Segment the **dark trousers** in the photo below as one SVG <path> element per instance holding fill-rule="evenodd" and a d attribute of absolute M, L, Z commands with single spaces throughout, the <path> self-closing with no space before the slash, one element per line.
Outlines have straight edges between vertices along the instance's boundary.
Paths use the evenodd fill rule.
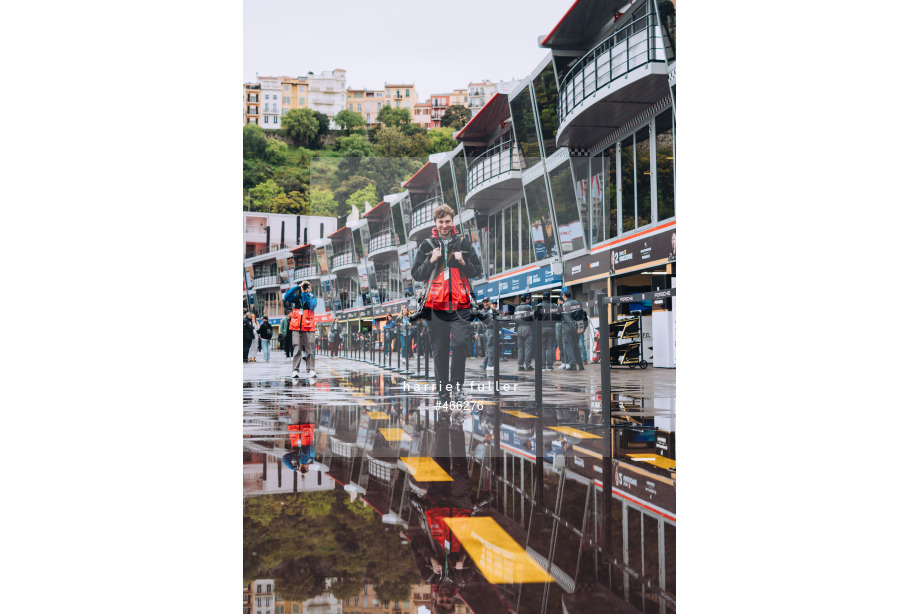
<path fill-rule="evenodd" d="M 583 362 L 578 344 L 578 335 L 576 327 L 563 327 L 562 331 L 563 339 L 563 361 L 569 365 L 583 366 Z"/>
<path fill-rule="evenodd" d="M 290 358 L 293 353 L 292 341 L 291 336 L 291 332 L 289 329 L 284 336 L 284 349 L 286 357 Z"/>
<path fill-rule="evenodd" d="M 252 339 L 244 338 L 243 343 L 243 357 L 244 361 L 248 361 L 248 357 L 250 348 L 252 344 Z"/>
<path fill-rule="evenodd" d="M 491 327 L 484 331 L 482 337 L 484 341 L 485 356 L 484 363 L 487 367 L 494 366 L 494 350 L 495 340 Z"/>
<path fill-rule="evenodd" d="M 530 366 L 533 352 L 533 338 L 529 323 L 518 328 L 517 342 L 518 362 L 518 366 Z"/>
<path fill-rule="evenodd" d="M 437 388 L 439 392 L 447 392 L 446 385 L 453 384 L 452 392 L 460 390 L 465 380 L 465 366 L 467 354 L 467 341 L 469 336 L 470 322 L 461 318 L 447 323 L 433 314 L 429 322 L 430 340 L 432 350 Z"/>
<path fill-rule="evenodd" d="M 434 482 L 427 492 L 437 506 L 472 509 L 472 487 L 467 468 L 467 462 L 465 440 L 463 431 L 449 428 L 448 424 L 436 424 L 433 457 L 436 463 L 454 479 L 449 482 Z"/>
<path fill-rule="evenodd" d="M 556 345 L 556 339 L 555 335 L 554 324 L 550 323 L 545 325 L 542 338 L 543 352 L 543 362 L 544 366 L 552 365 L 555 359 Z"/>

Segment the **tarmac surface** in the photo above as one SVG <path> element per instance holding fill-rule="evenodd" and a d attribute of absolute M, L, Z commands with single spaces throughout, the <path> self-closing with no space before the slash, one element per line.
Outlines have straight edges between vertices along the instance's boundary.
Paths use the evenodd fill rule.
<path fill-rule="evenodd" d="M 291 378 L 291 366 L 281 351 L 272 351 L 270 361 L 243 364 L 244 564 L 245 579 L 273 578 L 275 604 L 297 603 L 304 609 L 320 600 L 339 600 L 345 613 L 360 584 L 409 613 L 430 609 L 439 592 L 458 603 L 457 612 L 674 612 L 674 553 L 676 464 L 673 457 L 675 422 L 675 369 L 611 368 L 611 415 L 614 425 L 606 444 L 602 417 L 600 365 L 586 363 L 584 371 L 542 371 L 542 405 L 536 407 L 535 371 L 518 372 L 516 359 L 499 362 L 499 394 L 494 391 L 494 371 L 479 369 L 482 359 L 468 358 L 464 389 L 471 401 L 469 410 L 441 413 L 434 404 L 433 362 L 425 379 L 424 361 L 410 360 L 409 374 L 345 357 L 316 356 L 316 378 Z M 290 425 L 313 423 L 315 460 L 304 475 L 283 462 L 294 458 Z M 342 562 L 341 543 L 344 534 L 365 535 L 351 549 L 361 561 Z M 297 565 L 309 576 L 327 578 L 308 590 L 290 574 Z M 290 546 L 320 526 L 330 534 L 316 543 Z M 613 494 L 606 503 L 602 495 L 605 480 Z M 354 566 L 364 565 L 363 579 L 353 575 Z M 543 463 L 537 463 L 537 449 L 543 449 Z"/>

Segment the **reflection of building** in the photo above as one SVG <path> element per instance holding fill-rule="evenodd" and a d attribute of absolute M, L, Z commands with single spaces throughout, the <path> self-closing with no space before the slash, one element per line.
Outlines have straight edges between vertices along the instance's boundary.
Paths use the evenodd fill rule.
<path fill-rule="evenodd" d="M 243 614 L 274 614 L 274 583 L 272 579 L 258 579 L 243 588 Z"/>
<path fill-rule="evenodd" d="M 362 589 L 361 594 L 355 597 L 344 599 L 342 603 L 342 614 L 409 614 L 418 610 L 413 610 L 411 599 L 393 602 L 381 602 L 377 596 L 374 585 L 369 584 L 365 584 Z"/>

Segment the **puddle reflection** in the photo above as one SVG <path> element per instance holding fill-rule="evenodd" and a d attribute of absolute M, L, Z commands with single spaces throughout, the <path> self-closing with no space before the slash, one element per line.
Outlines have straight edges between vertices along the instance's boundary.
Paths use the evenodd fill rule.
<path fill-rule="evenodd" d="M 676 508 L 673 436 L 661 447 L 661 420 L 673 420 L 673 410 L 660 410 L 661 401 L 615 390 L 613 408 L 614 427 L 607 439 L 599 411 L 599 390 L 582 387 L 580 396 L 559 387 L 544 393 L 544 407 L 539 413 L 526 393 L 504 397 L 474 394 L 472 412 L 443 412 L 432 406 L 432 393 L 406 385 L 403 378 L 369 368 L 322 373 L 314 383 L 278 379 L 250 381 L 244 385 L 244 571 L 246 584 L 272 586 L 271 596 L 253 591 L 250 597 L 288 613 L 326 604 L 342 612 L 474 612 L 478 613 L 625 612 L 673 612 Z M 602 496 L 605 479 L 612 496 Z"/>

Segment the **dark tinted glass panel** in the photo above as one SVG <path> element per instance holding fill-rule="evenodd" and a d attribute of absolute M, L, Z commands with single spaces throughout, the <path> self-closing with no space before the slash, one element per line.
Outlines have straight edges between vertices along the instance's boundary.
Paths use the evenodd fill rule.
<path fill-rule="evenodd" d="M 530 231 L 529 219 L 526 205 L 524 201 L 520 201 L 519 205 L 521 213 L 520 220 L 520 230 L 519 230 L 521 245 L 521 261 L 522 265 L 527 265 L 534 261 L 533 250 L 533 245 L 531 240 Z"/>
<path fill-rule="evenodd" d="M 627 564 L 634 573 L 642 577 L 642 553 L 641 512 L 634 508 L 627 506 Z M 630 585 L 629 601 L 635 606 L 642 609 L 642 587 L 641 582 L 631 580 Z"/>
<path fill-rule="evenodd" d="M 657 518 L 648 514 L 643 514 L 643 522 L 644 576 L 652 585 L 646 589 L 646 609 L 656 607 L 659 599 L 656 589 L 659 585 L 659 566 L 658 553 L 659 547 L 658 530 L 659 524 Z"/>
<path fill-rule="evenodd" d="M 659 222 L 675 215 L 674 192 L 674 146 L 672 118 L 672 113 L 669 109 L 657 116 L 655 120 L 656 142 L 657 201 L 657 218 Z"/>
<path fill-rule="evenodd" d="M 508 208 L 503 211 L 503 237 L 504 235 L 503 249 L 504 257 L 503 266 L 505 270 L 512 268 L 512 233 L 511 222 L 512 208 Z"/>
<path fill-rule="evenodd" d="M 530 237 L 535 249 L 535 256 L 537 260 L 558 255 L 558 251 L 556 238 L 557 234 L 553 227 L 545 183 L 541 177 L 524 186 L 525 195 L 529 213 Z"/>
<path fill-rule="evenodd" d="M 676 18 L 674 1 L 669 0 L 658 1 L 658 11 L 660 19 L 661 28 L 664 38 L 664 44 L 668 61 L 672 62 L 676 60 Z"/>
<path fill-rule="evenodd" d="M 606 231 L 603 238 L 612 238 L 618 236 L 618 214 L 619 210 L 617 189 L 618 185 L 617 155 L 616 146 L 612 146 L 607 152 L 604 158 L 607 167 L 606 172 L 606 184 L 602 186 L 603 190 L 604 205 L 607 213 Z"/>
<path fill-rule="evenodd" d="M 458 208 L 450 164 L 445 164 L 438 169 L 438 171 L 441 189 L 445 204 L 448 204 L 456 212 Z"/>
<path fill-rule="evenodd" d="M 480 234 L 474 218 L 471 218 L 462 224 L 463 231 L 465 235 L 470 241 L 476 254 L 480 260 L 480 262 L 484 262 L 482 250 L 482 246 L 480 242 Z"/>
<path fill-rule="evenodd" d="M 651 179 L 650 156 L 649 127 L 644 127 L 635 134 L 636 182 L 637 212 L 636 226 L 641 227 L 651 223 Z"/>
<path fill-rule="evenodd" d="M 621 150 L 620 157 L 620 172 L 622 207 L 622 229 L 624 233 L 636 228 L 635 211 L 635 178 L 633 137 L 631 136 L 620 143 Z"/>
<path fill-rule="evenodd" d="M 398 203 L 391 206 L 393 220 L 399 245 L 405 245 L 406 241 L 405 230 L 403 222 L 403 218 L 401 208 Z"/>
<path fill-rule="evenodd" d="M 558 125 L 557 118 L 557 100 L 558 96 L 553 65 L 551 61 L 533 81 L 533 85 L 545 155 L 547 157 L 557 150 L 555 138 Z"/>
<path fill-rule="evenodd" d="M 520 255 L 519 241 L 520 243 L 519 230 L 519 205 L 516 203 L 507 210 L 509 219 L 508 224 L 510 231 L 511 242 L 508 248 L 511 257 L 509 267 L 516 267 L 520 265 L 519 257 Z"/>
<path fill-rule="evenodd" d="M 572 166 L 575 182 L 575 197 L 579 215 L 582 222 L 582 230 L 585 237 L 586 245 L 590 245 L 589 219 L 588 200 L 591 183 L 589 174 L 590 158 L 584 157 L 575 157 L 570 160 Z"/>
<path fill-rule="evenodd" d="M 584 248 L 584 234 L 578 211 L 570 163 L 567 161 L 549 172 L 549 176 L 557 222 L 559 230 L 559 242 L 563 254 Z"/>
<path fill-rule="evenodd" d="M 364 250 L 361 236 L 360 229 L 353 229 L 353 238 L 355 250 L 356 253 L 359 258 L 363 258 L 365 254 Z"/>
<path fill-rule="evenodd" d="M 673 596 L 676 596 L 676 527 L 668 523 L 664 523 L 664 529 L 665 571 L 665 590 Z"/>
<path fill-rule="evenodd" d="M 514 130 L 523 158 L 522 167 L 526 168 L 536 163 L 540 158 L 536 124 L 529 88 L 524 88 L 517 96 L 510 101 L 512 119 Z"/>
<path fill-rule="evenodd" d="M 466 164 L 465 160 L 462 154 L 459 154 L 452 159 L 455 175 L 458 193 L 458 204 L 461 209 L 464 204 L 467 191 L 466 180 L 467 179 Z"/>

